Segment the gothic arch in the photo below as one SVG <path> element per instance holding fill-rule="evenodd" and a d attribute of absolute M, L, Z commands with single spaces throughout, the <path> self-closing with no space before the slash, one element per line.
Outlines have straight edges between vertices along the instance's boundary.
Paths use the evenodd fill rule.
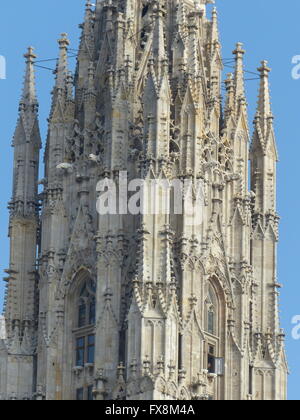
<path fill-rule="evenodd" d="M 205 319 L 205 331 L 208 332 L 208 315 L 211 309 L 214 315 L 214 321 L 213 319 L 215 334 L 212 335 L 218 335 L 224 328 L 221 327 L 225 325 L 226 300 L 226 296 L 223 285 L 219 279 L 219 277 L 215 275 L 210 276 L 205 286 L 205 308 L 206 312 Z"/>
<path fill-rule="evenodd" d="M 206 286 L 206 296 L 208 296 L 209 292 L 209 290 L 213 291 L 213 297 L 215 300 L 215 304 L 217 308 L 218 314 L 217 313 L 218 321 L 217 329 L 220 334 L 221 333 L 225 331 L 226 317 L 226 304 L 227 302 L 226 297 L 226 293 L 223 286 L 217 275 L 212 275 L 209 279 Z"/>
<path fill-rule="evenodd" d="M 96 263 L 90 249 L 88 249 L 76 252 L 73 248 L 69 254 L 66 261 L 60 283 L 58 287 L 57 294 L 60 298 L 64 298 L 69 294 L 73 284 L 76 279 L 77 275 L 83 270 L 87 271 L 92 277 L 96 278 Z"/>
<path fill-rule="evenodd" d="M 226 297 L 223 283 L 220 279 L 218 275 L 214 274 L 210 276 L 206 285 L 206 295 L 208 295 L 209 289 L 211 286 L 218 300 L 218 302 L 219 306 L 224 305 L 225 305 L 226 301 Z"/>
<path fill-rule="evenodd" d="M 218 335 L 219 329 L 219 318 L 220 314 L 219 313 L 220 309 L 219 300 L 215 289 L 211 283 L 209 283 L 207 296 L 205 302 L 205 330 L 206 331 L 210 334 L 214 335 Z"/>
<path fill-rule="evenodd" d="M 76 293 L 76 290 L 81 287 L 80 286 L 88 277 L 92 279 L 92 273 L 90 269 L 84 266 L 81 266 L 73 275 L 70 282 L 68 290 L 68 295 L 73 295 L 71 294 Z"/>
<path fill-rule="evenodd" d="M 173 382 L 168 382 L 166 388 L 166 395 L 169 397 L 174 398 L 172 399 L 176 400 L 178 396 L 178 388 L 175 382 L 171 381 Z"/>
<path fill-rule="evenodd" d="M 66 397 L 71 400 L 76 399 L 76 390 L 83 389 L 87 385 L 92 386 L 90 374 L 93 370 L 82 369 L 88 362 L 91 366 L 94 362 L 94 356 L 90 356 L 90 351 L 91 347 L 95 348 L 95 338 L 96 308 L 96 281 L 92 274 L 91 270 L 84 266 L 80 266 L 80 268 L 72 275 L 66 296 L 65 304 L 66 310 L 65 316 L 64 343 L 68 357 L 64 360 L 67 367 L 64 373 L 64 382 L 69 385 L 66 387 L 68 394 Z M 81 347 L 83 352 L 82 361 L 78 362 L 79 358 L 78 353 L 79 344 L 80 339 L 83 343 Z M 76 373 L 74 370 L 76 366 Z M 78 369 L 79 367 L 83 370 Z"/>
<path fill-rule="evenodd" d="M 204 363 L 207 363 L 207 367 L 203 366 L 211 373 L 216 373 L 217 369 L 217 360 L 225 359 L 227 335 L 227 310 L 226 293 L 220 280 L 216 274 L 214 274 L 208 278 L 205 287 L 205 294 L 206 298 L 204 307 L 205 309 L 204 319 L 205 325 L 205 358 Z M 217 380 L 214 397 L 220 399 L 225 398 L 219 394 L 220 390 L 224 388 L 224 376 L 219 376 L 215 379 Z"/>
<path fill-rule="evenodd" d="M 221 270 L 218 263 L 220 261 L 216 258 L 214 258 L 216 268 L 215 269 L 211 275 L 210 273 L 210 280 L 218 292 L 218 296 L 222 296 L 226 305 L 229 306 L 234 306 L 234 295 L 232 285 L 230 279 L 228 265 L 224 266 L 224 271 L 226 268 L 226 272 L 221 271 Z M 228 272 L 227 274 L 227 270 L 228 268 Z"/>
<path fill-rule="evenodd" d="M 186 387 L 185 386 L 181 386 L 183 387 L 179 388 L 178 396 L 180 401 L 186 401 L 191 400 L 191 396 Z"/>
<path fill-rule="evenodd" d="M 159 392 L 163 395 L 167 394 L 166 393 L 167 387 L 167 383 L 165 379 L 163 377 L 159 376 L 155 381 L 154 385 L 154 389 Z"/>

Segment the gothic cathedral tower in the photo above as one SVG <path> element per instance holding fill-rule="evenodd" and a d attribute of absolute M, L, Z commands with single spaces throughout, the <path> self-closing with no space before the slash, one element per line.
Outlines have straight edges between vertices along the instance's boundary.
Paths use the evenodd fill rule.
<path fill-rule="evenodd" d="M 59 54 L 45 153 L 45 176 L 39 181 L 40 138 L 34 76 L 35 56 L 31 48 L 26 55 L 26 75 L 14 140 L 14 178 L 9 227 L 11 249 L 5 308 L 7 338 L 0 342 L 0 393 L 2 399 L 71 400 L 282 400 L 286 398 L 287 370 L 284 348 L 284 336 L 279 324 L 276 267 L 279 217 L 276 212 L 276 170 L 277 154 L 270 101 L 268 65 L 263 61 L 260 69 L 260 89 L 251 147 L 244 84 L 243 46 L 238 43 L 234 51 L 235 71 L 222 82 L 222 62 L 216 9 L 207 17 L 207 0 L 97 0 L 95 7 L 87 2 L 75 76 L 68 69 L 69 41 L 64 33 L 59 41 Z M 147 185 L 159 180 L 170 184 L 173 180 L 201 182 L 203 192 L 202 215 L 176 212 L 127 214 L 123 210 L 100 215 L 96 208 L 99 181 L 110 180 L 119 196 L 125 177 L 127 181 L 141 180 Z M 170 189 L 166 189 L 166 202 L 175 201 Z"/>

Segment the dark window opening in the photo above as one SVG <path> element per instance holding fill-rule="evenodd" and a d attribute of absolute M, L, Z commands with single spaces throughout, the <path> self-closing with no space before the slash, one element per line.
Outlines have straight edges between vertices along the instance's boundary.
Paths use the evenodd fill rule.
<path fill-rule="evenodd" d="M 215 349 L 213 346 L 209 346 L 208 353 L 208 358 L 207 369 L 210 374 L 214 374 L 216 370 L 215 350 Z"/>
<path fill-rule="evenodd" d="M 82 288 L 79 298 L 78 307 L 78 328 L 81 328 L 95 324 L 96 318 L 96 301 L 95 297 L 96 287 L 93 281 L 90 280 L 86 282 Z"/>
<path fill-rule="evenodd" d="M 149 9 L 149 5 L 145 5 L 143 8 L 142 13 L 142 17 L 143 17 L 147 14 Z"/>
<path fill-rule="evenodd" d="M 94 363 L 95 359 L 95 337 L 94 335 L 91 335 L 89 336 L 88 337 L 87 357 L 87 363 L 92 364 Z"/>
<path fill-rule="evenodd" d="M 215 318 L 213 310 L 212 309 L 208 311 L 208 333 L 209 333 L 213 335 L 214 335 L 215 331 L 214 325 L 215 321 Z"/>
<path fill-rule="evenodd" d="M 85 339 L 83 338 L 79 338 L 76 342 L 76 366 L 84 367 L 85 351 Z"/>
<path fill-rule="evenodd" d="M 84 399 L 84 389 L 82 388 L 78 389 L 77 388 L 76 395 L 76 400 L 79 401 L 83 401 Z"/>
<path fill-rule="evenodd" d="M 178 365 L 180 368 L 181 369 L 183 365 L 183 361 L 182 346 L 183 338 L 181 334 L 179 334 L 179 338 L 178 343 L 179 341 L 178 356 Z"/>
<path fill-rule="evenodd" d="M 86 363 L 90 364 L 94 364 L 95 358 L 95 335 L 90 335 L 87 337 L 82 337 L 76 340 L 76 366 L 81 367 L 83 367 Z"/>
<path fill-rule="evenodd" d="M 79 307 L 78 325 L 79 329 L 80 328 L 86 325 L 86 306 L 85 304 L 81 304 Z"/>
<path fill-rule="evenodd" d="M 80 388 L 76 390 L 76 400 L 79 401 L 92 401 L 94 400 L 93 395 L 93 386 L 87 386 L 89 387 Z"/>
<path fill-rule="evenodd" d="M 96 305 L 95 298 L 93 298 L 90 304 L 89 317 L 89 323 L 90 325 L 95 324 L 96 318 Z"/>
<path fill-rule="evenodd" d="M 94 397 L 93 399 L 93 386 L 89 386 L 87 392 L 87 400 L 89 401 L 93 401 Z"/>
<path fill-rule="evenodd" d="M 249 395 L 252 395 L 253 393 L 253 369 L 250 365 L 249 370 Z"/>

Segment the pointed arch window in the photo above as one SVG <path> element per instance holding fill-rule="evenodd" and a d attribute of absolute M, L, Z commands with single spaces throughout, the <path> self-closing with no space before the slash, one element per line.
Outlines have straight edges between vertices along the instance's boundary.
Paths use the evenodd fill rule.
<path fill-rule="evenodd" d="M 212 286 L 210 286 L 208 296 L 206 302 L 206 330 L 209 334 L 213 335 L 217 335 L 218 312 L 218 306 L 217 297 L 214 290 Z"/>
<path fill-rule="evenodd" d="M 95 348 L 96 340 L 95 335 L 96 313 L 96 283 L 90 277 L 88 273 L 84 273 L 78 280 L 79 283 L 74 295 L 74 304 L 73 308 L 74 314 L 73 323 L 74 327 L 73 331 L 74 341 L 74 372 L 78 372 L 74 377 L 74 387 L 75 399 L 80 400 L 93 400 L 93 388 L 92 373 L 94 369 L 95 355 Z"/>
<path fill-rule="evenodd" d="M 208 333 L 207 340 L 206 352 L 207 356 L 207 369 L 210 374 L 214 374 L 220 376 L 224 376 L 224 359 L 221 355 L 221 331 L 220 324 L 222 315 L 221 312 L 221 302 L 218 295 L 216 290 L 213 285 L 214 284 L 209 283 L 208 290 L 208 294 L 205 302 L 206 304 L 205 328 L 207 335 Z"/>
<path fill-rule="evenodd" d="M 208 311 L 208 333 L 212 334 L 213 336 L 215 333 L 215 312 L 213 307 L 210 307 Z"/>
<path fill-rule="evenodd" d="M 95 300 L 96 286 L 92 280 L 87 280 L 82 288 L 79 296 L 78 305 L 78 323 L 77 327 L 80 328 L 86 327 L 90 325 L 94 325 L 96 316 L 96 298 Z"/>

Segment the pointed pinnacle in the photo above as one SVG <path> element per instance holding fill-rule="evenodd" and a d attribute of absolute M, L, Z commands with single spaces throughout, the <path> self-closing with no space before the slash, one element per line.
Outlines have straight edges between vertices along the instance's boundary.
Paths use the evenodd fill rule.
<path fill-rule="evenodd" d="M 268 66 L 268 61 L 265 60 L 261 62 L 261 65 L 263 65 L 259 68 L 258 69 L 259 72 L 263 74 L 261 75 L 268 76 L 271 71 L 271 70 Z"/>
<path fill-rule="evenodd" d="M 217 41 L 218 43 L 219 39 L 218 22 L 218 17 L 217 8 L 215 7 L 212 12 L 212 33 L 211 42 L 213 43 Z"/>
<path fill-rule="evenodd" d="M 245 51 L 243 48 L 243 44 L 241 43 L 237 43 L 236 48 L 232 53 L 236 56 L 235 61 L 236 59 L 235 74 L 235 93 L 237 105 L 240 98 L 244 98 L 245 96 L 244 74 L 244 61 L 243 63 Z"/>
<path fill-rule="evenodd" d="M 27 52 L 24 56 L 26 59 L 26 69 L 24 85 L 22 96 L 20 103 L 20 104 L 25 106 L 28 105 L 37 105 L 37 101 L 35 85 L 34 63 L 36 58 L 33 47 L 29 47 Z"/>
<path fill-rule="evenodd" d="M 91 4 L 90 0 L 87 0 L 86 3 L 85 7 L 87 8 L 85 9 L 90 9 L 92 6 L 92 2 Z"/>
<path fill-rule="evenodd" d="M 59 44 L 61 49 L 67 49 L 67 48 L 70 44 L 70 42 L 68 38 L 68 35 L 66 33 L 63 33 L 62 32 L 61 37 L 58 41 Z"/>
<path fill-rule="evenodd" d="M 226 104 L 226 109 L 229 110 L 233 110 L 234 106 L 234 78 L 232 73 L 230 73 L 227 75 L 227 79 L 225 80 L 225 84 L 227 93 Z"/>
<path fill-rule="evenodd" d="M 159 80 L 162 74 L 164 74 L 166 70 L 168 64 L 166 51 L 165 46 L 164 28 L 164 24 L 163 20 L 164 18 L 165 12 L 160 3 L 154 0 L 153 7 L 153 13 L 152 17 L 153 21 L 153 30 L 152 53 L 154 68 L 155 66 L 157 80 Z"/>
<path fill-rule="evenodd" d="M 271 109 L 270 89 L 269 86 L 269 74 L 271 70 L 268 66 L 268 61 L 261 61 L 261 67 L 257 69 L 260 73 L 260 80 L 261 78 L 260 84 L 258 104 L 256 119 L 259 117 L 260 118 L 263 131 L 265 130 L 267 120 L 273 117 Z"/>
<path fill-rule="evenodd" d="M 32 47 L 28 47 L 28 50 L 26 54 L 24 54 L 24 56 L 27 60 L 26 62 L 28 63 L 32 63 L 33 65 L 35 58 L 36 60 L 36 55 L 34 53 L 34 48 Z"/>
<path fill-rule="evenodd" d="M 63 88 L 65 85 L 66 78 L 68 74 L 68 60 L 67 55 L 68 47 L 70 44 L 66 33 L 63 33 L 58 41 L 59 46 L 60 50 L 60 56 L 58 61 L 57 70 L 56 87 L 59 88 Z"/>
<path fill-rule="evenodd" d="M 92 5 L 93 7 L 92 3 L 88 0 L 86 1 L 85 10 L 85 23 L 89 23 L 91 17 L 92 9 Z"/>

